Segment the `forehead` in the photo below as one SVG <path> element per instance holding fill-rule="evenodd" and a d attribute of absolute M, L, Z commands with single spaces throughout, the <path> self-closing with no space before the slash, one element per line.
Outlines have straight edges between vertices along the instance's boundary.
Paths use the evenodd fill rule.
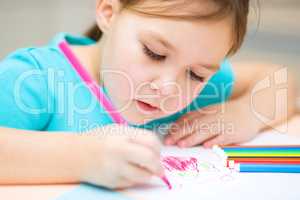
<path fill-rule="evenodd" d="M 189 52 L 194 51 L 199 53 L 210 52 L 215 52 L 212 54 L 218 54 L 224 52 L 226 52 L 229 47 L 230 49 L 232 39 L 231 28 L 230 24 L 226 20 L 210 22 L 212 21 L 205 21 L 195 22 L 185 21 L 165 20 L 161 20 L 159 24 L 157 21 L 157 26 L 152 26 L 148 28 L 151 28 L 167 40 L 174 45 L 177 51 L 189 49 Z"/>
<path fill-rule="evenodd" d="M 225 57 L 232 46 L 232 25 L 231 19 L 227 18 L 220 20 L 203 20 L 197 21 L 179 20 L 168 18 L 150 17 L 138 15 L 132 15 L 128 20 L 133 26 L 131 32 L 134 28 L 138 32 L 138 36 L 143 36 L 145 39 L 154 37 L 167 44 L 172 51 L 178 56 L 188 58 L 193 62 L 194 59 L 200 59 L 209 63 L 213 62 L 218 63 Z"/>
<path fill-rule="evenodd" d="M 156 0 L 148 0 L 144 1 L 141 1 L 128 7 L 133 11 L 134 11 L 148 15 L 164 17 L 181 18 L 185 18 L 190 19 L 195 18 L 211 16 L 222 13 L 221 11 L 227 4 L 221 1 L 222 3 L 218 1 L 214 0 L 189 0 L 185 1 L 181 0 L 170 0 L 166 1 Z"/>

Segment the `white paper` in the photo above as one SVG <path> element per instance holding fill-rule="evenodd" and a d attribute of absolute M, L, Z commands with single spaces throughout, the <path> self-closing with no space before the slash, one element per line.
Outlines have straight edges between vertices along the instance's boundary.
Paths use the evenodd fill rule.
<path fill-rule="evenodd" d="M 170 191 L 163 182 L 159 178 L 155 178 L 147 185 L 125 191 L 123 192 L 128 196 L 137 200 L 191 200 L 228 199 L 232 200 L 239 199 L 247 200 L 260 199 L 264 200 L 269 199 L 275 200 L 277 199 L 300 200 L 300 174 L 259 173 L 239 173 L 231 171 L 224 167 L 222 160 L 211 150 L 204 149 L 200 147 L 187 149 L 181 149 L 173 147 L 165 147 L 162 154 L 163 156 L 174 156 L 188 159 L 192 157 L 198 160 L 198 167 L 199 171 L 191 170 L 187 170 L 183 172 L 177 171 L 170 171 L 166 170 L 166 174 L 173 187 Z M 246 144 L 273 144 L 300 144 L 300 139 L 272 132 L 262 134 L 252 141 Z"/>

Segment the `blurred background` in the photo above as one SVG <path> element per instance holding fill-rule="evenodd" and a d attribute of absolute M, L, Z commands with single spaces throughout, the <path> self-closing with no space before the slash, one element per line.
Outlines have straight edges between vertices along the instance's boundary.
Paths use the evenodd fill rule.
<path fill-rule="evenodd" d="M 4 56 L 18 48 L 24 47 L 44 45 L 58 32 L 68 32 L 76 34 L 81 34 L 94 22 L 94 8 L 95 0 L 53 0 L 49 1 L 43 0 L 28 0 L 24 1 L 16 0 L 0 0 L 0 25 L 1 29 L 0 38 L 0 59 L 4 58 Z M 246 41 L 241 51 L 232 60 L 258 61 L 267 62 L 288 66 L 294 69 L 300 69 L 300 0 L 260 0 L 260 15 L 252 9 L 250 17 L 249 29 Z"/>

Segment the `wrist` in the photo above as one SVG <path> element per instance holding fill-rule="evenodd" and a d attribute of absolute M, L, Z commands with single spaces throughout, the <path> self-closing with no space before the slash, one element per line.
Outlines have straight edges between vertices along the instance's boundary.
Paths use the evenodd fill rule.
<path fill-rule="evenodd" d="M 76 142 L 74 142 L 75 147 L 75 164 L 77 169 L 76 170 L 76 176 L 80 182 L 88 182 L 93 179 L 93 171 L 99 171 L 99 175 L 100 174 L 99 161 L 101 161 L 102 155 L 102 151 L 99 149 L 103 147 L 103 144 L 100 144 L 97 136 L 90 135 L 87 133 L 88 134 L 84 134 L 77 137 Z"/>
<path fill-rule="evenodd" d="M 88 136 L 80 135 L 76 133 L 71 137 L 70 141 L 69 146 L 65 148 L 65 152 L 67 158 L 65 162 L 66 168 L 70 170 L 71 175 L 76 182 L 82 182 L 88 168 L 88 164 L 90 163 L 90 156 L 88 152 L 88 148 L 90 148 L 92 144 L 88 138 Z"/>

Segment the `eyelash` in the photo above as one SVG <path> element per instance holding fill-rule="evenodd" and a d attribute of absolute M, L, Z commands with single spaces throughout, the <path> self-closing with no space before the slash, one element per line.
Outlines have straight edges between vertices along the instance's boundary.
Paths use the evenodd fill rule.
<path fill-rule="evenodd" d="M 145 54 L 146 55 L 151 59 L 155 61 L 162 61 L 166 59 L 166 56 L 160 55 L 155 53 L 151 50 L 145 45 L 143 45 L 143 50 Z M 204 82 L 206 78 L 199 76 L 192 71 L 189 70 L 188 73 L 188 77 L 189 75 L 190 79 L 201 82 Z"/>
<path fill-rule="evenodd" d="M 205 77 L 199 76 L 192 71 L 189 70 L 188 73 L 188 77 L 189 75 L 190 79 L 201 82 L 204 82 L 205 81 Z"/>
<path fill-rule="evenodd" d="M 143 50 L 146 55 L 151 59 L 155 61 L 162 61 L 166 59 L 166 56 L 160 55 L 155 53 L 151 50 L 145 45 L 143 45 Z"/>

